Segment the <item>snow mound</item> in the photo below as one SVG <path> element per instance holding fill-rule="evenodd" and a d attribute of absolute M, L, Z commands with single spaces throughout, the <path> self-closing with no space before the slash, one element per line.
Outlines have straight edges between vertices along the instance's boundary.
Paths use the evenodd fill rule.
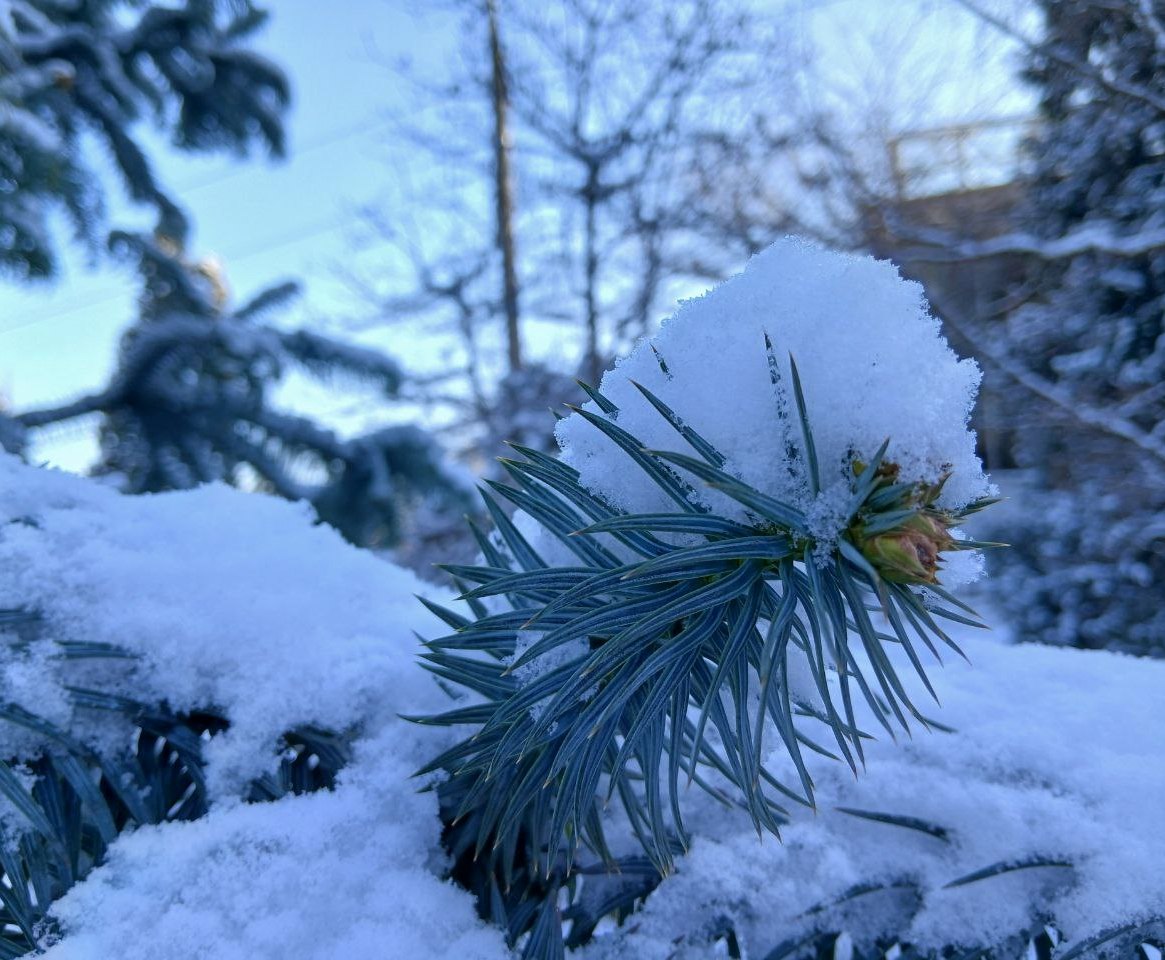
<path fill-rule="evenodd" d="M 130 651 L 140 658 L 130 669 L 115 660 L 81 684 L 146 701 L 164 701 L 175 711 L 215 707 L 231 720 L 232 728 L 209 743 L 206 753 L 212 795 L 236 795 L 250 779 L 277 766 L 279 736 L 294 726 L 310 724 L 337 731 L 375 726 L 402 705 L 385 691 L 426 688 L 416 680 L 414 631 L 430 631 L 436 622 L 413 597 L 425 588 L 412 574 L 348 545 L 329 527 L 312 524 L 308 507 L 212 485 L 192 491 L 129 498 L 82 478 L 29 468 L 9 455 L 0 457 L 0 608 L 39 611 L 44 622 L 40 640 L 28 649 L 4 646 L 0 695 L 92 740 L 93 714 L 75 716 L 62 687 L 79 679 L 77 663 L 57 657 L 58 642 L 104 642 Z M 30 750 L 18 728 L 0 723 L 0 748 L 6 757 Z"/>
<path fill-rule="evenodd" d="M 974 665 L 958 662 L 932 675 L 943 706 L 933 714 L 956 732 L 922 732 L 905 743 L 876 742 L 867 748 L 867 766 L 856 780 L 843 765 L 824 761 L 812 766 L 819 812 L 796 811 L 780 842 L 759 839 L 746 815 L 732 815 L 691 791 L 696 837 L 691 849 L 627 927 L 581 951 L 588 960 L 633 956 L 640 960 L 708 957 L 708 933 L 728 917 L 748 956 L 764 957 L 779 944 L 815 931 L 846 931 L 867 945 L 880 935 L 899 937 L 925 951 L 953 943 L 968 948 L 997 944 L 1047 918 L 1074 944 L 1111 928 L 1165 915 L 1165 727 L 1158 718 L 1165 682 L 1165 663 L 1102 652 L 997 643 L 958 634 Z M 847 814 L 841 808 L 909 818 L 945 830 L 945 837 Z M 957 886 L 946 886 L 993 864 L 1047 862 Z M 791 765 L 776 750 L 768 761 L 777 775 L 792 775 Z"/>
<path fill-rule="evenodd" d="M 759 490 L 806 510 L 828 538 L 830 519 L 848 496 L 847 470 L 852 457 L 867 458 L 889 437 L 887 459 L 900 465 L 902 480 L 934 481 L 948 467 L 952 473 L 940 504 L 956 508 L 990 492 L 967 424 L 981 375 L 973 360 L 958 360 L 942 337 L 938 321 L 930 314 L 920 285 L 903 280 L 890 262 L 832 252 L 791 237 L 754 256 L 743 273 L 681 306 L 654 337 L 644 341 L 602 378 L 600 391 L 620 409 L 614 420 L 651 449 L 688 451 L 676 432 L 635 388 L 633 381 L 645 386 L 727 457 L 729 470 Z M 566 461 L 580 471 L 582 484 L 617 507 L 633 512 L 675 509 L 657 487 L 577 413 L 558 422 L 557 435 Z M 819 460 L 822 492 L 818 503 L 811 498 L 800 458 L 788 454 L 801 444 L 789 365 L 790 353 L 798 366 Z M 720 512 L 733 515 L 740 511 L 725 497 L 704 493 Z M 765 335 L 771 339 L 779 373 L 777 385 L 772 384 Z"/>
<path fill-rule="evenodd" d="M 14 457 L 0 454 L 0 609 L 33 609 L 43 616 L 31 645 L 1 630 L 0 699 L 19 704 L 108 749 L 122 748 L 128 731 L 111 716 L 75 711 L 63 689 L 69 681 L 183 710 L 214 705 L 233 725 L 205 749 L 217 799 L 205 819 L 142 828 L 117 839 L 107 861 L 53 907 L 63 937 L 47 951 L 53 959 L 206 960 L 276 956 L 293 960 L 406 956 L 430 960 L 502 960 L 511 956 L 500 932 L 480 923 L 470 895 L 439 879 L 444 863 L 435 793 L 421 793 L 411 774 L 442 747 L 441 733 L 401 721 L 397 714 L 444 710 L 449 699 L 414 662 L 420 648 L 413 631 L 432 634 L 443 628 L 413 596 L 423 588 L 410 573 L 347 544 L 332 529 L 315 524 L 304 506 L 216 486 L 163 495 L 124 497 L 92 481 L 24 465 Z M 234 798 L 246 780 L 276 766 L 280 734 L 302 723 L 355 733 L 355 757 L 332 792 L 245 805 Z M 61 643 L 108 642 L 138 654 L 131 668 L 110 660 L 78 677 L 76 663 L 58 657 Z M 5 756 L 31 756 L 40 747 L 12 724 L 0 724 L 0 748 Z"/>
<path fill-rule="evenodd" d="M 433 875 L 438 827 L 433 794 L 418 794 L 410 777 L 419 748 L 415 730 L 399 723 L 358 748 L 356 762 L 342 774 L 337 790 L 263 804 L 222 806 L 198 821 L 142 829 L 117 841 L 108 863 L 54 906 L 66 937 L 46 952 L 46 960 L 252 960 L 374 960 L 393 956 L 414 960 L 504 960 L 511 957 L 500 932 L 478 921 L 469 895 Z"/>

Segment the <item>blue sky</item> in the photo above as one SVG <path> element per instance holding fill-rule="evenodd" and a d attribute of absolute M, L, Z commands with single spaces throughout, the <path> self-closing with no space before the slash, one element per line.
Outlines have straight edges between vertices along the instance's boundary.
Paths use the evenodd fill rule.
<path fill-rule="evenodd" d="M 450 24 L 438 15 L 412 16 L 412 5 L 388 0 L 346 0 L 328 5 L 312 0 L 280 0 L 256 45 L 291 74 L 295 100 L 289 119 L 289 159 L 281 163 L 225 157 L 196 158 L 174 152 L 161 139 L 147 137 L 158 172 L 191 213 L 197 229 L 190 248 L 197 256 L 216 255 L 224 262 L 231 287 L 239 301 L 278 280 L 298 277 L 306 287 L 303 299 L 278 319 L 285 324 L 334 327 L 354 306 L 334 267 L 349 255 L 355 205 L 376 198 L 390 178 L 387 117 L 390 111 L 415 108 L 386 62 L 408 55 L 433 68 L 452 53 Z M 907 125 L 956 119 L 970 110 L 1007 114 L 1025 106 L 1005 82 L 1006 66 L 994 52 L 985 70 L 974 52 L 984 39 L 947 0 L 787 0 L 788 22 L 818 45 L 834 93 L 861 111 L 860 97 L 877 93 Z M 54 285 L 28 288 L 0 285 L 0 395 L 16 410 L 58 402 L 101 386 L 111 370 L 118 335 L 133 318 L 136 283 L 131 270 L 104 260 L 93 269 L 81 251 L 69 248 L 63 277 Z M 41 438 L 35 456 L 72 469 L 82 469 L 93 453 L 92 424 L 61 428 Z M 127 208 L 113 190 L 110 196 L 110 223 L 116 226 L 150 226 L 144 212 Z M 303 394 L 307 404 L 323 403 L 323 394 Z"/>

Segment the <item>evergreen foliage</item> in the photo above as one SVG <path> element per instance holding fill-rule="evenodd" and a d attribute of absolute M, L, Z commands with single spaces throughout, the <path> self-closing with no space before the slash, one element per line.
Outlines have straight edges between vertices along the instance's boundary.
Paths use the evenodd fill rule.
<path fill-rule="evenodd" d="M 0 704 L 0 722 L 16 725 L 45 740 L 46 747 L 34 760 L 0 759 L 0 795 L 6 808 L 0 838 L 0 957 L 11 958 L 35 951 L 54 935 L 50 905 L 104 860 L 109 846 L 124 829 L 171 820 L 193 820 L 206 814 L 208 801 L 201 749 L 208 736 L 226 730 L 230 722 L 212 711 L 178 716 L 162 704 L 140 702 L 94 689 L 75 687 L 70 691 L 77 707 L 99 713 L 110 712 L 130 720 L 133 734 L 119 749 L 100 752 L 13 703 Z M 246 797 L 254 803 L 331 787 L 349 755 L 345 740 L 324 731 L 303 728 L 285 734 L 283 758 L 276 773 L 253 782 Z M 34 643 L 39 639 L 43 623 L 34 611 L 0 609 L 0 629 L 12 643 Z M 60 643 L 60 656 L 76 662 L 132 659 L 128 653 L 102 644 Z"/>
<path fill-rule="evenodd" d="M 1010 589 L 998 593 L 1005 612 L 1027 638 L 1165 656 L 1165 612 L 1149 585 L 1165 581 L 1165 464 L 1139 448 L 1024 397 L 1013 404 L 1017 429 L 1016 457 L 1051 493 L 1018 521 L 1027 531 L 1010 534 L 1019 548 L 993 558 Z M 1033 168 L 1025 224 L 1033 235 L 1047 240 L 1088 230 L 1130 241 L 1157 228 L 1165 193 L 1165 49 L 1161 42 L 1162 3 L 1042 0 L 1046 37 L 1029 55 L 1027 77 L 1039 89 L 1041 123 L 1029 149 Z M 1154 438 L 1165 418 L 1165 256 L 1158 245 L 1147 244 L 1145 251 L 1128 257 L 1092 250 L 1045 262 L 1033 279 L 1027 302 L 1008 317 L 1009 349 L 1028 367 L 1080 405 L 1116 416 Z M 1066 491 L 1075 495 L 1075 504 L 1065 503 Z"/>
<path fill-rule="evenodd" d="M 956 647 L 938 624 L 941 617 L 978 625 L 973 613 L 936 582 L 941 552 L 984 545 L 951 538 L 950 526 L 991 501 L 975 501 L 957 516 L 933 506 L 942 484 L 898 483 L 887 440 L 870 463 L 852 461 L 852 489 L 845 532 L 834 544 L 816 541 L 801 510 L 767 496 L 724 471 L 725 458 L 652 393 L 639 389 L 695 455 L 649 450 L 616 423 L 618 408 L 595 389 L 585 388 L 599 410 L 574 410 L 613 441 L 676 505 L 675 512 L 637 515 L 617 511 L 584 489 L 574 468 L 531 448 L 518 447 L 524 459 L 503 461 L 515 485 L 491 484 L 483 495 L 497 532 L 477 535 L 483 563 L 445 568 L 465 590 L 472 617 L 433 605 L 453 633 L 427 641 L 426 665 L 438 678 L 484 700 L 420 722 L 476 728 L 471 736 L 434 759 L 422 772 L 444 771 L 439 793 L 456 875 L 476 893 L 481 914 L 507 927 L 513 943 L 528 933 L 526 958 L 560 956 L 562 920 L 574 920 L 568 942 L 583 941 L 605 913 L 624 914 L 659 881 L 688 842 L 680 802 L 681 783 L 693 781 L 726 803 L 745 807 L 757 829 L 779 834 L 791 804 L 813 807 L 813 782 L 802 755 L 808 751 L 845 762 L 856 772 L 863 761 L 864 711 L 890 735 L 932 723 L 913 702 L 886 651 L 889 644 L 903 651 L 927 690 L 931 686 L 916 648 Z M 604 799 L 615 799 L 644 853 L 630 858 L 613 856 L 604 831 Z M 815 491 L 820 488 L 811 422 L 793 365 L 797 452 Z M 797 782 L 784 783 L 763 766 L 762 739 L 770 720 L 798 772 Z M 699 507 L 693 483 L 706 483 L 746 507 L 752 520 L 738 523 Z M 527 513 L 541 528 L 541 538 L 530 539 L 508 518 L 498 498 Z M 588 877 L 587 898 L 560 911 L 560 891 L 572 893 L 580 877 Z M 595 904 L 593 876 L 605 874 L 608 886 Z M 893 633 L 881 632 L 870 615 L 882 611 Z M 570 563 L 554 562 L 547 548 L 571 554 Z"/>
<path fill-rule="evenodd" d="M 279 411 L 271 402 L 272 389 L 291 367 L 318 379 L 349 378 L 377 387 L 388 399 L 396 397 L 406 377 L 396 363 L 381 353 L 338 342 L 305 330 L 288 332 L 261 321 L 297 292 L 294 283 L 274 286 L 232 310 L 223 278 L 214 262 L 189 262 L 168 238 L 115 233 L 111 243 L 141 268 L 140 320 L 123 335 L 115 373 L 106 389 L 56 408 L 23 412 L 8 421 L 9 444 L 26 443 L 28 431 L 91 414 L 100 414 L 102 457 L 94 472 L 112 476 L 127 493 L 139 493 L 188 488 L 206 482 L 253 483 L 282 497 L 309 500 L 321 518 L 361 545 L 389 545 L 400 537 L 403 509 L 424 502 L 438 511 L 457 508 L 464 497 L 435 442 L 414 425 L 393 426 L 347 440 L 309 419 Z"/>
<path fill-rule="evenodd" d="M 102 195 L 85 147 L 90 134 L 104 147 L 131 200 L 157 210 L 159 231 L 181 245 L 189 225 L 178 205 L 157 180 L 133 127 L 145 118 L 170 134 L 177 148 L 194 151 L 232 150 L 243 154 L 259 143 L 278 156 L 284 149 L 283 113 L 291 97 L 288 82 L 281 70 L 245 45 L 267 16 L 249 0 L 186 0 L 176 6 L 107 0 L 61 3 L 50 0 L 8 0 L 0 6 L 0 268 L 21 277 L 48 277 L 56 271 L 58 257 L 49 225 L 52 210 L 63 207 L 80 237 L 94 242 L 102 219 Z"/>
<path fill-rule="evenodd" d="M 922 951 L 910 943 L 908 938 L 884 936 L 858 942 L 844 931 L 827 930 L 778 944 L 762 956 L 762 960 L 836 960 L 847 956 L 857 960 L 949 960 L 991 960 L 995 958 L 1026 957 L 1038 960 L 1113 960 L 1117 958 L 1145 960 L 1156 955 L 1165 941 L 1165 917 L 1156 917 L 1143 922 L 1126 924 L 1104 931 L 1079 943 L 1066 942 L 1053 924 L 1036 922 L 1028 929 L 1014 932 L 993 950 L 959 948 L 959 944 L 949 944 L 941 950 Z M 894 884 L 864 886 L 852 892 L 855 899 L 871 894 L 891 892 L 918 903 L 921 891 L 911 890 L 908 883 L 896 889 Z M 733 950 L 733 931 L 729 923 L 712 942 L 724 942 L 728 957 L 743 957 L 739 949 Z"/>

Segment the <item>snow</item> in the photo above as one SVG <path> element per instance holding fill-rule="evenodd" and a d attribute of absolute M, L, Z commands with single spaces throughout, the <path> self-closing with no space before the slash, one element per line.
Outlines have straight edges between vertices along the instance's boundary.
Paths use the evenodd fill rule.
<path fill-rule="evenodd" d="M 287 960 L 357 960 L 399 956 L 417 960 L 500 960 L 510 956 L 500 932 L 477 921 L 470 896 L 434 875 L 437 826 L 433 794 L 419 794 L 410 778 L 417 752 L 416 732 L 399 722 L 359 748 L 357 762 L 344 773 L 337 791 L 285 799 L 273 804 L 236 805 L 215 809 L 203 820 L 142 829 L 119 840 L 109 862 L 60 902 L 55 910 L 66 936 L 44 955 L 52 960 L 250 960 L 275 956 Z"/>
<path fill-rule="evenodd" d="M 695 844 L 626 930 L 583 951 L 586 959 L 700 957 L 700 936 L 717 917 L 730 916 L 749 956 L 763 956 L 778 943 L 813 930 L 815 921 L 836 930 L 841 916 L 855 938 L 889 934 L 924 948 L 995 943 L 1030 926 L 1036 917 L 1050 915 L 1071 943 L 1118 924 L 1165 913 L 1165 807 L 1165 730 L 1158 716 L 1165 680 L 1165 664 L 1108 653 L 1020 645 L 959 635 L 974 664 L 956 663 L 932 675 L 943 705 L 935 717 L 958 731 L 921 733 L 903 745 L 880 741 L 868 749 L 866 768 L 856 782 L 843 766 L 823 761 L 817 765 L 818 812 L 797 814 L 779 842 L 759 839 L 745 816 L 728 816 L 693 790 L 684 802 L 702 806 Z M 911 882 L 923 895 L 916 912 L 887 892 L 856 898 L 850 909 L 805 915 L 819 905 L 833 903 L 861 883 Z M 1037 856 L 1074 862 L 1077 868 L 1035 867 L 949 889 L 944 885 L 992 864 Z M 921 832 L 854 817 L 837 807 L 914 817 L 948 830 L 946 842 Z M 789 766 L 776 750 L 769 760 L 778 776 Z M 676 943 L 690 943 L 691 953 L 673 952 Z"/>
<path fill-rule="evenodd" d="M 6 454 L 0 461 L 0 525 L 20 516 L 35 521 L 0 526 L 0 609 L 21 607 L 41 612 L 52 639 L 109 643 L 140 655 L 135 669 L 128 675 L 122 666 L 88 685 L 142 699 L 166 700 L 175 711 L 214 705 L 232 719 L 232 728 L 207 746 L 208 775 L 214 795 L 237 794 L 248 780 L 276 766 L 278 737 L 292 726 L 310 724 L 336 730 L 377 722 L 398 708 L 383 693 L 406 686 L 412 676 L 413 631 L 427 630 L 434 622 L 412 595 L 424 591 L 421 583 L 405 570 L 372 561 L 326 526 L 311 526 L 309 508 L 269 497 L 249 497 L 218 484 L 187 493 L 126 498 L 96 484 L 60 474 L 32 471 Z M 8 657 L 5 694 L 23 705 L 68 727 L 87 724 L 91 717 L 72 718 L 60 692 L 76 664 L 54 658 L 51 643 Z M 8 731 L 0 727 L 0 744 L 9 749 Z"/>
<path fill-rule="evenodd" d="M 1158 223 L 1148 222 L 1138 229 L 1131 230 L 1124 224 L 1102 219 L 1084 223 L 1052 238 L 1040 237 L 1021 232 L 1008 233 L 982 241 L 963 241 L 953 235 L 940 232 L 904 228 L 905 236 L 914 238 L 919 245 L 904 251 L 903 259 L 913 262 L 951 263 L 1001 256 L 1027 256 L 1049 261 L 1056 261 L 1091 253 L 1127 258 L 1139 257 L 1160 250 L 1165 244 L 1165 231 Z"/>
<path fill-rule="evenodd" d="M 558 646 L 518 666 L 512 674 L 520 684 L 525 685 L 569 662 L 586 656 L 589 651 L 589 644 L 586 637 L 580 637 Z M 516 661 L 545 636 L 544 632 L 535 630 L 521 630 L 516 633 L 514 653 L 511 660 Z"/>
<path fill-rule="evenodd" d="M 409 725 L 399 715 L 440 711 L 450 702 L 415 661 L 420 635 L 445 632 L 412 596 L 423 588 L 411 574 L 348 544 L 299 505 L 214 485 L 179 493 L 126 498 L 92 481 L 31 467 L 0 454 L 0 609 L 22 607 L 42 614 L 37 640 L 0 647 L 0 698 L 24 705 L 101 746 L 125 733 L 73 708 L 64 685 L 77 682 L 186 709 L 214 705 L 232 721 L 206 748 L 214 803 L 203 820 L 142 828 L 117 839 L 106 862 L 53 906 L 61 939 L 46 944 L 48 960 L 235 960 L 360 960 L 391 956 L 496 960 L 511 957 L 500 934 L 477 920 L 470 895 L 444 881 L 436 799 L 409 775 L 449 743 L 450 732 Z M 1165 912 L 1165 727 L 1160 720 L 1165 664 L 1112 654 L 1011 644 L 1009 637 L 961 629 L 954 636 L 971 657 L 930 673 L 942 705 L 930 711 L 942 725 L 903 741 L 872 740 L 857 780 L 842 763 L 810 756 L 818 809 L 795 809 L 780 841 L 758 837 L 748 817 L 695 788 L 683 799 L 693 847 L 632 920 L 575 952 L 580 959 L 706 957 L 708 931 L 727 918 L 752 958 L 815 928 L 846 931 L 841 950 L 858 956 L 870 935 L 891 932 L 921 948 L 991 944 L 1050 916 L 1071 944 L 1108 927 Z M 946 463 L 955 468 L 946 492 L 952 506 L 988 491 L 965 422 L 979 372 L 949 352 L 915 287 L 899 280 L 890 266 L 789 241 L 757 257 L 743 275 L 683 308 L 654 341 L 671 374 L 665 375 L 646 345 L 604 378 L 603 391 L 620 406 L 619 423 L 649 444 L 675 448 L 678 436 L 638 395 L 630 380 L 643 382 L 728 456 L 730 468 L 762 490 L 800 503 L 827 534 L 851 450 L 865 456 L 886 437 L 907 478 L 933 479 Z M 274 767 L 281 732 L 303 723 L 352 733 L 355 755 L 333 791 L 251 805 L 237 799 L 247 779 Z M 762 337 L 771 336 L 788 386 L 787 351 L 795 353 L 828 482 L 814 499 L 787 457 L 778 410 L 790 397 L 772 392 Z M 590 426 L 574 416 L 560 427 L 567 457 L 599 494 L 632 510 L 666 507 Z M 60 643 L 109 642 L 135 653 L 137 660 L 90 665 L 54 656 Z M 1074 865 L 1033 867 L 951 888 L 950 882 L 993 864 L 1035 857 Z M 844 813 L 840 808 L 909 817 L 942 828 L 941 837 Z M 30 757 L 39 743 L 0 724 L 4 756 Z M 779 778 L 797 779 L 776 735 L 768 765 Z M 867 893 L 840 907 L 829 906 L 861 884 L 897 884 L 897 892 Z M 792 686 L 813 692 L 810 678 L 796 676 Z"/>
<path fill-rule="evenodd" d="M 972 360 L 959 360 L 946 344 L 917 284 L 903 280 L 891 263 L 828 251 L 791 237 L 753 257 L 744 272 L 699 298 L 685 302 L 654 338 L 644 341 L 601 379 L 600 391 L 620 409 L 613 419 L 650 449 L 690 451 L 672 428 L 635 389 L 636 381 L 651 390 L 726 457 L 728 469 L 759 490 L 807 511 L 827 539 L 840 514 L 836 496 L 854 456 L 870 459 L 884 439 L 891 439 L 886 459 L 899 465 L 902 481 L 936 480 L 947 466 L 953 471 L 940 504 L 956 508 L 991 491 L 974 450 L 974 434 L 966 426 L 981 374 Z M 584 486 L 622 509 L 646 512 L 674 508 L 654 483 L 619 455 L 613 459 L 611 441 L 575 413 L 558 423 L 557 434 L 566 460 L 580 472 Z M 801 449 L 801 433 L 792 395 L 790 353 L 800 374 L 821 471 L 820 503 L 811 496 L 800 455 L 789 458 L 789 447 Z M 741 514 L 725 497 L 704 491 L 704 501 L 732 517 Z M 773 387 L 765 344 L 766 333 L 772 341 L 780 379 Z"/>
<path fill-rule="evenodd" d="M 119 839 L 108 862 L 55 906 L 64 938 L 47 952 L 51 960 L 87 960 L 110 956 L 194 960 L 277 955 L 292 960 L 379 957 L 390 942 L 409 957 L 508 957 L 500 936 L 476 921 L 469 896 L 439 880 L 438 820 L 432 794 L 419 794 L 407 775 L 438 748 L 431 732 L 396 720 L 395 713 L 441 707 L 444 698 L 411 662 L 416 647 L 408 631 L 434 629 L 409 593 L 417 586 L 409 575 L 349 546 L 294 505 L 216 487 L 151 497 L 121 497 L 95 483 L 0 459 L 3 518 L 34 518 L 38 526 L 9 522 L 0 537 L 4 600 L 36 601 L 57 637 L 118 638 L 143 654 L 149 683 L 178 702 L 218 701 L 246 733 L 230 756 L 234 772 L 268 763 L 277 731 L 297 722 L 359 724 L 366 731 L 336 791 L 248 806 L 223 796 L 204 820 L 142 829 Z M 904 931 L 918 943 L 990 940 L 1025 924 L 1044 907 L 1073 939 L 1136 915 L 1165 909 L 1165 821 L 1165 731 L 1158 718 L 1165 664 L 1104 653 L 1009 645 L 986 638 L 959 636 L 975 665 L 955 663 L 933 675 L 943 706 L 937 717 L 959 733 L 922 732 L 906 743 L 873 742 L 864 774 L 855 781 L 841 765 L 823 761 L 815 768 L 820 812 L 798 812 L 781 842 L 758 839 L 747 817 L 718 807 L 694 789 L 687 798 L 695 844 L 632 924 L 599 939 L 582 956 L 668 957 L 679 937 L 700 957 L 700 934 L 717 916 L 730 915 L 745 943 L 759 954 L 807 923 L 797 915 L 864 882 L 909 879 L 926 892 L 921 909 Z M 1035 854 L 1070 858 L 1078 869 L 1039 868 L 944 892 L 942 885 L 985 865 Z M 949 829 L 952 842 L 839 813 L 839 806 L 918 817 Z M 867 912 L 847 914 L 853 936 L 901 916 L 871 896 Z M 782 753 L 769 759 L 781 776 Z"/>
<path fill-rule="evenodd" d="M 436 798 L 410 776 L 441 744 L 440 735 L 400 720 L 398 714 L 443 710 L 449 700 L 413 662 L 419 647 L 413 631 L 434 633 L 439 624 L 412 595 L 423 588 L 413 575 L 349 545 L 327 527 L 313 524 L 305 507 L 216 485 L 182 493 L 125 497 L 92 481 L 23 465 L 14 457 L 0 454 L 0 608 L 24 607 L 42 613 L 45 637 L 27 654 L 14 642 L 3 647 L 3 695 L 86 736 L 93 728 L 93 716 L 73 713 L 62 688 L 70 662 L 52 657 L 56 643 L 77 640 L 115 643 L 140 655 L 133 675 L 121 670 L 87 678 L 94 687 L 144 698 L 166 699 L 175 710 L 215 704 L 233 723 L 206 748 L 216 802 L 204 820 L 142 828 L 119 839 L 107 863 L 54 908 L 65 936 L 46 955 L 54 957 L 183 960 L 257 957 L 324 958 L 384 956 L 385 943 L 409 957 L 496 960 L 509 956 L 501 934 L 478 921 L 469 895 L 442 880 Z M 337 790 L 250 806 L 235 799 L 245 780 L 275 764 L 280 732 L 306 723 L 356 732 L 355 761 L 341 773 Z M 29 755 L 36 747 L 0 724 L 5 755 Z"/>
<path fill-rule="evenodd" d="M 446 700 L 411 662 L 417 647 L 409 632 L 436 629 L 410 595 L 417 584 L 405 573 L 345 543 L 294 505 L 218 487 L 150 497 L 122 497 L 89 481 L 0 459 L 1 516 L 37 520 L 0 526 L 0 565 L 5 602 L 34 596 L 57 636 L 119 637 L 152 664 L 149 682 L 181 703 L 212 699 L 248 730 L 249 757 L 236 752 L 234 770 L 268 762 L 257 740 L 299 721 L 356 723 L 365 731 L 335 791 L 247 806 L 224 795 L 202 821 L 143 828 L 116 841 L 109 861 L 55 905 L 64 938 L 47 950 L 47 960 L 228 960 L 274 956 L 289 960 L 359 960 L 393 956 L 494 960 L 510 957 L 500 934 L 477 921 L 469 895 L 442 881 L 435 800 L 408 776 L 439 747 L 433 731 L 397 720 L 396 713 L 441 708 Z M 943 705 L 934 715 L 958 733 L 921 732 L 905 743 L 873 742 L 860 778 L 826 759 L 815 766 L 819 810 L 796 812 L 781 841 L 758 838 L 746 814 L 718 807 L 698 789 L 685 797 L 694 846 L 633 921 L 577 952 L 581 958 L 708 956 L 702 937 L 717 919 L 728 915 L 753 957 L 816 921 L 845 924 L 855 942 L 882 923 L 919 944 L 992 942 L 1048 910 L 1071 941 L 1139 915 L 1165 911 L 1165 729 L 1159 719 L 1165 664 L 1105 653 L 1017 645 L 967 630 L 957 636 L 974 664 L 955 662 L 932 675 Z M 864 882 L 914 882 L 925 895 L 913 920 L 886 894 L 858 898 L 850 910 L 801 915 Z M 944 891 L 943 885 L 986 865 L 1036 855 L 1072 859 L 1078 869 L 1036 868 Z M 915 817 L 948 829 L 950 841 L 840 813 L 837 806 Z M 778 749 L 769 760 L 778 776 L 788 773 Z"/>
<path fill-rule="evenodd" d="M 512 674 L 520 686 L 526 686 L 550 672 L 566 664 L 584 657 L 591 651 L 587 637 L 579 637 L 562 644 L 518 666 Z M 546 635 L 542 631 L 524 630 L 516 632 L 514 653 L 511 662 L 516 661 Z M 539 718 L 551 698 L 549 694 L 545 699 L 531 705 L 529 712 L 534 721 Z M 597 684 L 586 689 L 580 697 L 580 701 L 590 700 L 598 690 Z"/>

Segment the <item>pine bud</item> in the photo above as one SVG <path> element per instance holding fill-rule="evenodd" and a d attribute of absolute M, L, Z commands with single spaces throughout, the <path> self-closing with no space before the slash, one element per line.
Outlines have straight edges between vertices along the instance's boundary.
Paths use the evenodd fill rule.
<path fill-rule="evenodd" d="M 936 584 L 942 552 L 960 548 L 949 532 L 956 521 L 954 516 L 933 506 L 938 497 L 949 474 L 945 474 L 934 484 L 921 483 L 903 492 L 889 504 L 881 504 L 879 509 L 865 514 L 850 528 L 849 538 L 883 579 L 890 582 L 912 584 Z M 883 463 L 878 470 L 874 492 L 884 489 L 898 480 L 898 467 L 891 463 Z M 880 516 L 899 511 L 908 514 L 890 528 L 876 522 Z M 860 477 L 866 468 L 865 464 L 855 462 L 854 475 Z M 868 532 L 872 526 L 877 532 Z"/>
<path fill-rule="evenodd" d="M 901 583 L 936 583 L 939 558 L 939 547 L 935 540 L 924 534 L 909 530 L 897 530 L 873 536 L 861 543 L 860 548 L 863 555 L 886 581 Z"/>
<path fill-rule="evenodd" d="M 911 517 L 902 524 L 902 528 L 926 539 L 935 545 L 935 550 L 940 553 L 952 548 L 955 543 L 949 532 L 950 521 L 945 515 L 926 509 Z"/>

